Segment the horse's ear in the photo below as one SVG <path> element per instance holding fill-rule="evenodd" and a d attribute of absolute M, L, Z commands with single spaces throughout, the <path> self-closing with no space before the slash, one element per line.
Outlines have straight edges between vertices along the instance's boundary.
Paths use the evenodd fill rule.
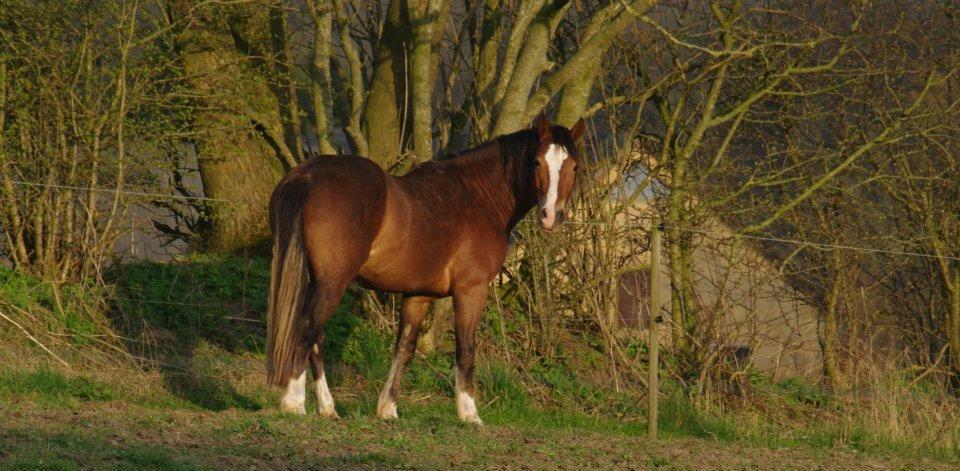
<path fill-rule="evenodd" d="M 551 137 L 551 129 L 549 121 L 545 114 L 540 113 L 535 120 L 535 126 L 538 132 L 541 141 L 549 140 Z"/>
<path fill-rule="evenodd" d="M 585 123 L 583 118 L 580 118 L 573 126 L 570 130 L 571 139 L 575 142 L 582 136 L 585 129 Z"/>

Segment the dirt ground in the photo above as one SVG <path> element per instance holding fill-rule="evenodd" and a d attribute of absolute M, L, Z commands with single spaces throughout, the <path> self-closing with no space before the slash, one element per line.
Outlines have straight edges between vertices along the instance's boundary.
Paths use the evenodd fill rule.
<path fill-rule="evenodd" d="M 507 424 L 489 424 L 481 428 L 460 424 L 447 409 L 415 414 L 393 422 L 383 422 L 371 416 L 358 414 L 336 421 L 284 415 L 271 411 L 247 411 L 159 410 L 127 405 L 119 401 L 85 403 L 71 410 L 45 408 L 29 403 L 5 405 L 0 427 L 0 469 L 19 469 L 427 469 L 472 468 L 493 469 L 713 469 L 732 470 L 761 469 L 953 469 L 949 465 L 891 457 L 865 457 L 852 452 L 803 449 L 773 449 L 750 447 L 706 439 L 672 438 L 652 442 L 645 438 L 571 428 L 545 428 Z"/>

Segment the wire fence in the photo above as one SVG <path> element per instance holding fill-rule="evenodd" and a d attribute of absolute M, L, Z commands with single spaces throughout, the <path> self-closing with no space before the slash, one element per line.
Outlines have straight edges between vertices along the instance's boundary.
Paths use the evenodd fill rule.
<path fill-rule="evenodd" d="M 824 251 L 837 250 L 915 258 L 960 261 L 960 257 L 948 255 L 940 255 L 904 250 L 898 250 L 852 245 L 836 244 L 791 238 L 738 233 L 730 228 L 729 233 L 720 233 L 700 227 L 678 227 L 667 224 L 657 226 L 662 230 L 677 229 L 689 233 L 693 233 L 715 241 L 727 241 L 741 239 L 790 245 Z M 151 298 L 149 294 L 141 297 L 136 293 L 121 295 L 107 293 L 102 299 L 106 302 L 133 305 L 175 306 L 179 308 L 190 308 L 190 315 L 209 317 L 233 322 L 255 324 L 264 324 L 262 309 L 249 309 L 245 303 L 239 316 L 236 306 L 229 306 L 222 303 L 194 302 L 189 300 L 190 293 L 177 300 L 181 293 L 175 293 L 166 298 Z M 93 188 L 78 186 L 30 182 L 18 180 L 5 179 L 0 181 L 12 185 L 68 191 L 89 191 L 157 199 L 167 199 L 194 202 L 206 201 L 224 203 L 225 200 L 202 196 L 174 195 L 122 188 Z M 578 227 L 612 227 L 617 230 L 634 231 L 650 231 L 652 222 L 640 220 L 625 221 L 621 220 L 604 221 L 570 219 L 563 224 Z M 668 316 L 663 316 L 665 330 L 677 331 L 674 320 Z M 787 341 L 771 336 L 765 342 L 771 343 L 782 342 L 786 345 Z M 522 222 L 535 230 L 537 221 L 527 219 Z M 906 246 L 908 241 L 889 239 L 893 242 L 898 242 Z M 691 337 L 687 341 L 698 343 L 699 339 Z M 681 335 L 690 336 L 688 332 L 681 330 Z M 765 336 L 765 333 L 757 332 L 755 336 Z"/>
<path fill-rule="evenodd" d="M 698 228 L 688 227 L 680 227 L 681 231 L 696 233 L 715 240 L 737 238 L 794 245 L 822 250 L 843 250 L 864 253 L 879 254 L 942 260 L 960 261 L 960 256 L 940 255 L 919 252 L 872 248 L 852 245 L 836 244 L 771 236 L 763 236 L 747 234 L 734 233 L 730 236 L 720 237 L 716 234 Z M 226 200 L 202 196 L 174 195 L 123 189 L 97 188 L 34 182 L 6 179 L 4 183 L 22 186 L 40 187 L 78 191 L 87 191 L 124 194 L 133 196 L 190 201 L 208 201 L 226 204 Z M 572 225 L 613 225 L 624 228 L 649 229 L 649 225 L 585 220 L 577 221 L 573 220 L 564 223 Z M 665 224 L 660 227 L 665 229 L 671 226 Z M 905 244 L 909 241 L 895 240 Z"/>
<path fill-rule="evenodd" d="M 98 192 L 116 194 L 121 194 L 162 199 L 169 199 L 191 201 L 208 201 L 222 203 L 226 203 L 226 200 L 201 196 L 179 195 L 145 192 L 134 190 L 106 188 L 84 187 L 67 185 L 44 183 L 31 182 L 6 179 L 4 183 L 21 186 L 61 189 L 77 191 Z"/>

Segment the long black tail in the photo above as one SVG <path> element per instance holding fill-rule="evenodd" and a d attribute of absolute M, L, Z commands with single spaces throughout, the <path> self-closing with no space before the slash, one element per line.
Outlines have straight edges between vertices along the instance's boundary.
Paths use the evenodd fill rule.
<path fill-rule="evenodd" d="M 267 383 L 275 385 L 286 385 L 291 377 L 305 371 L 309 342 L 305 342 L 309 323 L 303 312 L 310 277 L 308 262 L 303 240 L 302 223 L 302 213 L 312 181 L 308 173 L 282 181 L 272 194 L 270 204 L 270 219 L 273 236 L 273 255 L 267 317 Z"/>

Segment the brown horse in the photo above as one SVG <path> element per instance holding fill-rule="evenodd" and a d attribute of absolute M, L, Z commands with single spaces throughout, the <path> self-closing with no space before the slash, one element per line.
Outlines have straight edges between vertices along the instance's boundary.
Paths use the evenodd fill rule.
<path fill-rule="evenodd" d="M 533 129 L 506 135 L 446 160 L 426 162 L 400 178 L 388 175 L 370 160 L 352 156 L 325 156 L 310 159 L 288 173 L 275 190 L 269 203 L 274 246 L 268 317 L 267 366 L 268 383 L 287 387 L 280 409 L 305 414 L 306 363 L 311 363 L 320 416 L 337 417 L 324 374 L 323 357 L 324 324 L 334 312 L 348 284 L 354 281 L 379 290 L 404 293 L 393 364 L 378 402 L 377 415 L 383 419 L 397 418 L 396 402 L 402 375 L 412 356 L 430 301 L 453 295 L 455 314 L 456 364 L 455 396 L 458 415 L 464 421 L 481 424 L 474 401 L 473 377 L 476 329 L 487 297 L 488 285 L 504 264 L 511 230 L 535 204 L 543 231 L 552 231 L 563 221 L 563 209 L 571 194 L 580 157 L 575 144 L 585 128 L 582 119 L 570 129 L 552 125 L 541 114 Z"/>

